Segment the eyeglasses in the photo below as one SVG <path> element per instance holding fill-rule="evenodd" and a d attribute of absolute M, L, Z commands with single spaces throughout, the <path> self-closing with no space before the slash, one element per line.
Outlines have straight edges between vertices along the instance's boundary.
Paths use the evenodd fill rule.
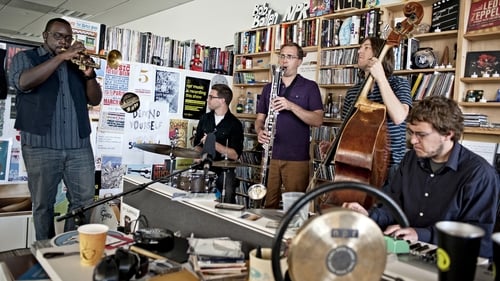
<path fill-rule="evenodd" d="M 423 139 L 432 133 L 433 132 L 414 132 L 410 130 L 407 130 L 407 134 L 408 138 L 412 138 L 410 137 L 415 136 L 418 140 L 422 140 Z"/>
<path fill-rule="evenodd" d="M 208 95 L 208 98 L 211 99 L 223 99 L 223 97 L 214 96 L 212 95 Z"/>
<path fill-rule="evenodd" d="M 55 32 L 47 32 L 47 33 L 52 35 L 55 40 L 59 40 L 64 39 L 64 41 L 69 42 L 71 42 L 73 40 L 73 36 L 71 35 L 65 35 L 61 33 Z"/>
<path fill-rule="evenodd" d="M 298 59 L 300 57 L 292 55 L 288 55 L 280 54 L 279 57 L 279 59 L 283 60 L 287 59 L 286 60 Z"/>

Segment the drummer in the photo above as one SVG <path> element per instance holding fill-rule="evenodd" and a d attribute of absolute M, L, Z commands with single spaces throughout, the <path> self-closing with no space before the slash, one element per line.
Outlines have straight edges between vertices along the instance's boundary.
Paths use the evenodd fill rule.
<path fill-rule="evenodd" d="M 229 106 L 233 96 L 232 90 L 226 84 L 214 84 L 211 89 L 207 98 L 207 105 L 210 111 L 206 113 L 201 117 L 197 126 L 196 135 L 194 142 L 196 144 L 195 149 L 212 157 L 211 161 L 232 160 L 238 160 L 243 150 L 243 129 L 242 124 L 230 111 Z M 228 167 L 216 167 L 212 164 L 210 170 L 217 174 L 216 187 L 220 195 L 225 187 L 225 193 L 224 202 L 231 203 L 235 203 L 235 189 L 240 184 L 236 178 L 234 166 Z"/>

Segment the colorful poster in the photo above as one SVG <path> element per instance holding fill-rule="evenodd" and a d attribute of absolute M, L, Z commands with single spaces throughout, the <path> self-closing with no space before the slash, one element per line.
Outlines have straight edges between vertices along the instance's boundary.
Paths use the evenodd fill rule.
<path fill-rule="evenodd" d="M 67 17 L 65 15 L 64 19 L 68 21 L 71 25 L 73 32 L 73 36 L 75 41 L 81 41 L 84 45 L 88 53 L 96 54 L 99 53 L 101 24 L 99 23 L 91 22 L 75 18 Z"/>
<path fill-rule="evenodd" d="M 467 28 L 467 32 L 483 29 L 490 28 L 497 28 L 500 24 L 500 1 L 482 0 L 472 0 L 471 4 L 468 22 Z"/>

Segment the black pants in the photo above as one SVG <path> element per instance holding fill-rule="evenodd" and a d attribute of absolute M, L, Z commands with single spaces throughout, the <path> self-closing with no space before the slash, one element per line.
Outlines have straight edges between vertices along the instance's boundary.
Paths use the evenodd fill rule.
<path fill-rule="evenodd" d="M 235 171 L 234 167 L 230 169 L 222 169 L 215 171 L 217 175 L 217 179 L 215 185 L 219 192 L 225 196 L 223 202 L 230 203 L 236 203 L 235 197 L 235 191 L 240 182 L 236 178 Z M 224 177 L 225 179 L 225 186 L 224 185 Z M 225 187 L 225 192 L 223 191 L 224 187 Z"/>

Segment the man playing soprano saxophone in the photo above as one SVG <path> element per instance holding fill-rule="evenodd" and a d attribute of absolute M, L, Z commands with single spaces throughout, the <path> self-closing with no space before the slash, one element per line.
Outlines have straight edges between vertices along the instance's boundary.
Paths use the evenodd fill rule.
<path fill-rule="evenodd" d="M 273 142 L 269 149 L 272 149 L 272 158 L 269 163 L 269 169 L 266 187 L 267 191 L 265 202 L 265 208 L 278 208 L 283 185 L 283 192 L 297 191 L 304 192 L 308 186 L 310 158 L 309 152 L 310 136 L 310 126 L 319 127 L 323 121 L 323 106 L 320 92 L 317 83 L 307 79 L 298 74 L 297 70 L 300 65 L 305 54 L 301 47 L 294 43 L 288 43 L 281 46 L 279 57 L 279 64 L 284 71 L 277 98 L 270 101 L 271 83 L 267 84 L 263 90 L 257 106 L 257 117 L 255 123 L 259 143 L 266 144 L 270 142 L 270 135 L 264 124 L 271 105 L 271 110 L 280 112 L 275 121 L 275 134 Z"/>

